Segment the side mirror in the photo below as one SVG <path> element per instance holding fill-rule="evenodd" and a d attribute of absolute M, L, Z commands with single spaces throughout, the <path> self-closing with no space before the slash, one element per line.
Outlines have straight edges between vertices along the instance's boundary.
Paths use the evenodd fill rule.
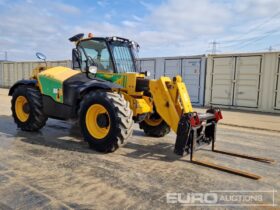
<path fill-rule="evenodd" d="M 89 72 L 93 74 L 96 74 L 98 69 L 97 70 L 97 66 L 89 66 Z"/>
<path fill-rule="evenodd" d="M 47 68 L 46 56 L 42 53 L 38 52 L 37 51 L 36 56 L 39 60 L 43 60 L 45 63 L 45 64 Z"/>
<path fill-rule="evenodd" d="M 79 51 L 77 50 L 79 49 L 74 48 L 72 51 L 72 65 L 73 69 L 81 69 L 81 55 Z"/>
<path fill-rule="evenodd" d="M 46 61 L 46 56 L 43 54 L 39 52 L 37 52 L 36 55 L 37 58 L 41 60 Z"/>

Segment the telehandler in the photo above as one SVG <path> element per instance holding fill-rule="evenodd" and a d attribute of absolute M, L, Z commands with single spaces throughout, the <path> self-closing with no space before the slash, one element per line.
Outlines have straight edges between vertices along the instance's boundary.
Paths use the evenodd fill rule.
<path fill-rule="evenodd" d="M 193 109 L 187 89 L 180 76 L 172 78 L 162 77 L 156 80 L 147 78 L 149 71 L 141 72 L 137 71 L 136 57 L 139 46 L 136 42 L 120 37 L 93 37 L 91 33 L 86 39 L 83 34 L 78 34 L 68 39 L 76 45 L 72 52 L 72 69 L 60 66 L 55 67 L 41 66 L 35 68 L 31 79 L 18 81 L 11 87 L 9 93 L 12 97 L 12 112 L 14 120 L 18 127 L 25 131 L 37 131 L 45 125 L 48 117 L 62 120 L 75 119 L 79 120 L 81 131 L 85 141 L 87 141 L 90 147 L 101 152 L 113 152 L 131 136 L 133 123 L 138 123 L 147 136 L 162 137 L 172 130 L 177 134 L 174 151 L 178 155 L 190 154 L 191 161 L 197 163 L 255 179 L 259 178 L 258 176 L 204 162 L 194 160 L 193 152 L 205 144 L 212 144 L 212 150 L 218 152 L 214 147 L 216 132 L 216 125 L 222 118 L 221 110 L 217 108 L 209 108 L 205 114 L 198 114 Z M 37 57 L 45 61 L 45 56 L 37 52 Z M 265 158 L 257 160 L 267 162 Z M 246 158 L 253 158 L 241 155 Z M 226 153 L 232 155 L 235 153 Z"/>

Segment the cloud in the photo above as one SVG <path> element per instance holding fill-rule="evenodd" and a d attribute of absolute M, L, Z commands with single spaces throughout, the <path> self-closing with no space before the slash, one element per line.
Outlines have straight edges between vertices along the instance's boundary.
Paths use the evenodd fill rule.
<path fill-rule="evenodd" d="M 145 1 L 139 1 L 140 4 L 146 9 L 150 11 L 154 9 L 154 5 Z"/>
<path fill-rule="evenodd" d="M 207 31 L 211 33 L 213 27 L 214 29 L 214 33 L 220 32 L 215 28 L 220 28 L 220 26 L 225 24 L 231 19 L 231 14 L 229 10 L 221 5 L 208 0 L 199 0 L 195 1 L 189 0 L 169 0 L 167 3 L 163 4 L 154 10 L 150 18 L 154 23 L 154 24 L 164 28 L 171 31 L 179 31 L 200 32 Z"/>
<path fill-rule="evenodd" d="M 280 27 L 280 16 L 270 17 L 277 12 L 274 8 L 280 8 L 280 0 L 245 0 L 241 1 L 235 0 L 230 1 L 218 0 L 168 0 L 157 3 L 146 1 L 132 2 L 140 7 L 126 3 L 125 6 L 115 2 L 113 7 L 107 10 L 106 6 L 112 3 L 107 0 L 103 0 L 87 5 L 74 6 L 64 1 L 55 2 L 48 0 L 40 2 L 34 1 L 30 3 L 26 1 L 12 2 L 8 4 L 6 0 L 0 0 L 1 7 L 0 16 L 0 49 L 10 51 L 11 59 L 20 60 L 26 60 L 35 59 L 35 52 L 40 51 L 46 54 L 49 59 L 69 59 L 72 46 L 67 39 L 74 34 L 83 32 L 86 34 L 90 32 L 97 36 L 121 36 L 137 41 L 141 46 L 141 56 L 160 56 L 183 55 L 201 54 L 206 52 L 210 41 L 215 40 L 222 43 L 219 47 L 225 46 L 223 42 L 231 44 L 241 45 L 242 40 L 250 40 L 267 33 Z M 262 44 L 268 43 L 267 39 L 263 39 Z M 230 47 L 225 50 L 235 49 Z"/>
<path fill-rule="evenodd" d="M 128 37 L 141 43 L 143 47 L 151 49 L 153 47 L 159 46 L 163 47 L 163 43 L 167 47 L 173 44 L 177 46 L 181 44 L 185 47 L 184 42 L 190 43 L 194 37 L 196 37 L 200 34 L 216 34 L 221 32 L 225 29 L 220 25 L 224 25 L 229 18 L 230 20 L 230 15 L 228 15 L 228 9 L 223 8 L 217 4 L 211 4 L 210 1 L 204 0 L 194 4 L 193 1 L 177 1 L 169 1 L 158 6 L 149 4 L 149 9 L 154 8 L 148 15 L 141 17 L 134 15 L 133 14 L 132 19 L 123 20 L 121 25 L 119 24 L 114 24 L 107 22 L 93 23 L 91 24 L 97 34 L 114 35 L 114 34 Z M 208 10 L 210 11 L 206 19 L 204 15 Z M 144 2 L 139 3 L 144 4 L 147 6 Z M 88 26 L 83 28 L 89 28 Z"/>
<path fill-rule="evenodd" d="M 122 20 L 121 23 L 99 22 L 92 22 L 86 25 L 78 26 L 79 30 L 85 31 L 90 28 L 94 29 L 94 34 L 105 36 L 115 35 L 127 37 L 137 41 L 141 46 L 141 56 L 151 56 L 187 54 L 203 54 L 208 46 L 208 42 L 218 34 L 223 33 L 230 22 L 231 18 L 231 13 L 229 8 L 225 7 L 221 4 L 215 3 L 209 0 L 199 0 L 195 2 L 188 0 L 170 0 L 159 5 L 154 5 L 141 1 L 140 4 L 150 11 L 144 16 L 131 15 L 129 19 Z"/>
<path fill-rule="evenodd" d="M 136 21 L 141 22 L 143 19 L 140 17 L 136 15 L 132 15 L 132 18 Z"/>
<path fill-rule="evenodd" d="M 231 40 L 243 38 L 250 39 L 261 36 L 271 30 L 279 28 L 280 24 L 280 14 L 278 10 L 279 16 L 272 18 L 264 19 L 264 17 L 269 17 L 278 11 L 272 8 L 279 8 L 280 4 L 280 0 L 245 0 L 241 2 L 237 0 L 229 1 L 215 0 L 217 1 L 207 0 L 199 0 L 195 1 L 187 0 L 169 0 L 156 7 L 155 7 L 148 17 L 146 17 L 145 22 L 149 23 L 150 27 L 153 31 L 152 35 L 158 37 L 159 40 L 164 40 L 164 46 L 170 54 L 177 54 L 181 52 L 188 53 L 197 51 L 204 53 L 209 42 L 216 39 Z M 235 42 L 236 46 L 243 44 L 243 42 Z M 167 34 L 176 34 L 176 36 L 170 36 Z M 252 30 L 247 35 L 248 30 Z M 156 37 L 153 42 L 156 43 Z M 263 24 L 264 20 L 268 20 Z"/>
<path fill-rule="evenodd" d="M 55 3 L 54 6 L 59 10 L 62 12 L 70 14 L 80 14 L 80 10 L 78 8 L 71 5 L 69 5 L 61 3 Z"/>
<path fill-rule="evenodd" d="M 66 38 L 65 35 L 70 36 L 68 32 L 64 31 L 63 24 L 60 18 L 56 16 L 56 14 L 47 9 L 38 9 L 38 5 L 23 2 L 19 4 L 12 4 L 1 14 L 0 31 L 0 40 L 1 50 L 5 50 L 8 51 L 9 59 L 14 60 L 35 60 L 35 52 L 41 51 L 47 55 L 48 59 L 64 59 L 70 57 L 70 47 Z M 45 8 L 45 5 L 40 5 L 44 8 Z"/>
<path fill-rule="evenodd" d="M 235 0 L 233 6 L 236 12 L 243 13 L 243 14 L 252 15 L 256 17 L 258 17 L 270 15 L 273 13 L 277 12 L 277 8 L 280 8 L 280 1 L 278 0 L 243 0 L 241 4 L 240 1 Z"/>
<path fill-rule="evenodd" d="M 132 27 L 132 28 L 137 26 L 137 22 L 133 21 L 125 20 L 121 22 L 123 23 L 122 24 L 127 27 Z"/>
<path fill-rule="evenodd" d="M 104 7 L 108 5 L 108 4 L 107 0 L 101 0 L 97 1 L 97 4 L 102 7 Z"/>

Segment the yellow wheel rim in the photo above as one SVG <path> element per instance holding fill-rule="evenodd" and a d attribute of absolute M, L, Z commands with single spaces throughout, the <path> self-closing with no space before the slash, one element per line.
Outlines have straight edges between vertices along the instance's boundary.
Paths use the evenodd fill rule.
<path fill-rule="evenodd" d="M 24 110 L 24 106 L 27 105 L 28 105 L 28 103 L 27 99 L 23 96 L 18 96 L 15 103 L 15 110 L 17 117 L 21 122 L 25 122 L 27 121 L 29 117 L 29 113 L 28 113 Z"/>
<path fill-rule="evenodd" d="M 98 104 L 92 104 L 87 111 L 86 116 L 86 122 L 87 130 L 89 131 L 90 135 L 97 139 L 102 139 L 108 135 L 110 128 L 110 120 L 109 115 L 107 111 L 102 105 Z M 101 114 L 107 114 L 109 120 L 109 124 L 108 127 L 100 127 L 97 122 L 98 115 L 100 115 Z"/>
<path fill-rule="evenodd" d="M 156 126 L 160 125 L 160 123 L 164 120 L 162 118 L 156 119 L 150 119 L 150 115 L 148 115 L 145 119 L 144 121 L 149 125 L 152 126 Z"/>

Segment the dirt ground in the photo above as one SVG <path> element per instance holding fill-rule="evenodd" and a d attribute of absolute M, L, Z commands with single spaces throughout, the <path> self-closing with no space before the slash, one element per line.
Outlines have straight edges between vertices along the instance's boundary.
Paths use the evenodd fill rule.
<path fill-rule="evenodd" d="M 232 127 L 224 125 L 219 126 L 217 137 L 217 148 L 253 155 L 262 156 L 276 160 L 276 164 L 267 164 L 211 152 L 208 147 L 197 152 L 196 157 L 200 159 L 210 161 L 214 163 L 248 171 L 262 176 L 261 180 L 253 180 L 190 163 L 187 156 L 182 158 L 172 154 L 175 140 L 175 134 L 171 133 L 167 136 L 159 139 L 144 136 L 142 131 L 135 125 L 133 136 L 128 140 L 126 145 L 114 153 L 108 154 L 103 154 L 90 150 L 83 141 L 78 129 L 73 123 L 54 120 L 48 120 L 47 125 L 39 132 L 34 133 L 24 132 L 17 129 L 10 114 L 10 98 L 0 94 L 0 209 L 179 209 L 184 207 L 179 204 L 167 204 L 166 193 L 201 193 L 213 190 L 233 190 L 264 191 L 279 190 L 275 194 L 275 201 L 279 208 L 280 194 L 280 133 Z M 225 209 L 225 207 L 213 207 L 212 209 Z M 249 210 L 255 207 L 241 207 Z M 199 210 L 203 207 L 192 207 Z"/>

